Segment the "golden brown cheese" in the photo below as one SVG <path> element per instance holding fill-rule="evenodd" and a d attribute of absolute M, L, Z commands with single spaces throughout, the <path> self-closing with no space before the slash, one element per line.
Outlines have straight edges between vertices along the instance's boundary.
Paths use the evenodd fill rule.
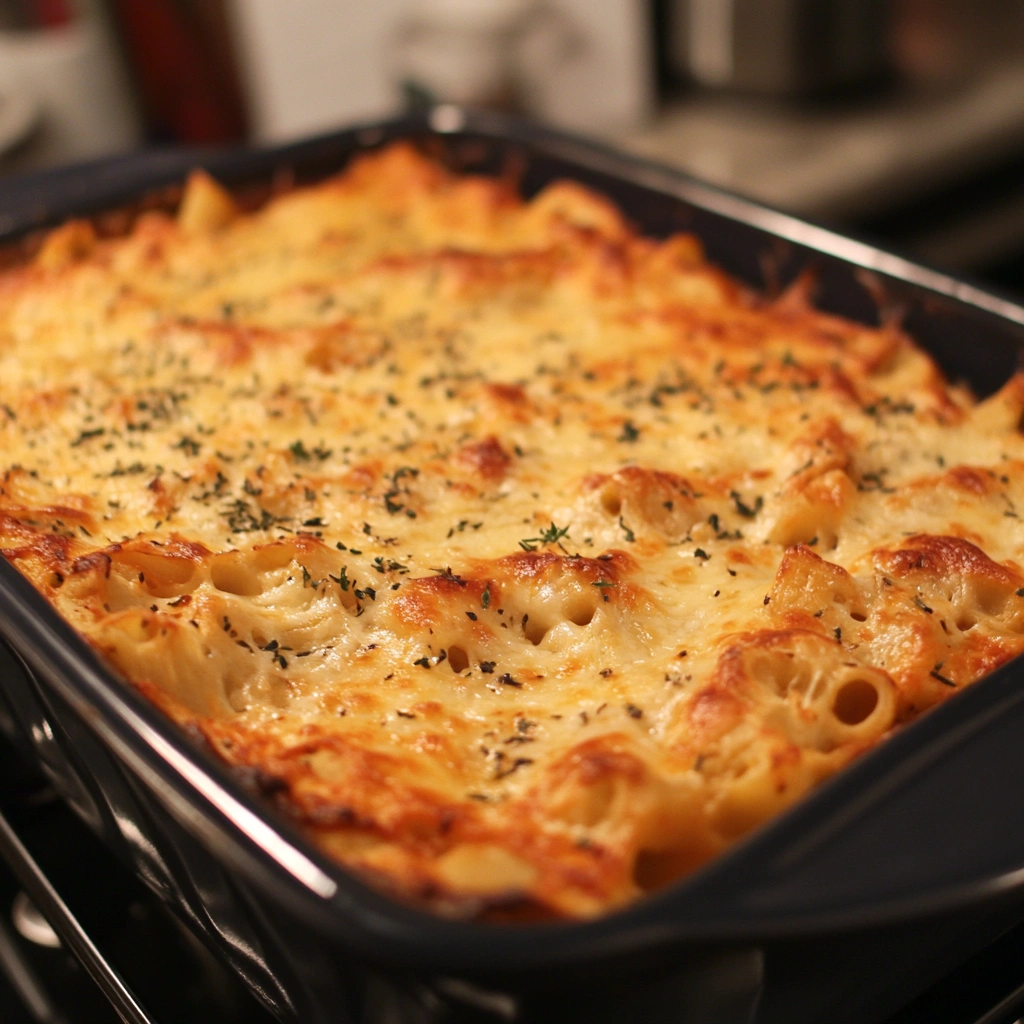
<path fill-rule="evenodd" d="M 149 213 L 124 238 L 103 240 L 79 221 L 50 234 L 34 263 L 0 278 L 0 543 L 3 553 L 126 678 L 207 742 L 338 861 L 391 891 L 449 912 L 591 916 L 621 905 L 703 863 L 905 722 L 1016 655 L 1024 646 L 1024 447 L 1020 434 L 1024 378 L 979 406 L 893 325 L 873 329 L 814 311 L 798 290 L 773 303 L 753 296 L 706 263 L 694 238 L 641 239 L 608 202 L 572 183 L 554 184 L 527 203 L 498 181 L 453 175 L 402 145 L 360 159 L 334 180 L 288 193 L 247 215 L 205 174 L 192 178 L 177 219 Z"/>

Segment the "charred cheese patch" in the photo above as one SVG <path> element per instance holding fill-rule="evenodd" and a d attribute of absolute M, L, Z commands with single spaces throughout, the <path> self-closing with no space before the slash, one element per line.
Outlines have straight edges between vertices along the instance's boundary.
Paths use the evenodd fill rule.
<path fill-rule="evenodd" d="M 34 263 L 8 273 L 0 288 L 0 548 L 118 672 L 193 732 L 340 863 L 398 895 L 456 914 L 592 916 L 622 905 L 702 864 L 903 724 L 1024 649 L 1022 378 L 982 405 L 944 380 L 931 360 L 894 326 L 871 328 L 816 312 L 798 291 L 772 303 L 751 295 L 705 262 L 694 238 L 638 238 L 610 203 L 574 184 L 554 184 L 527 203 L 496 180 L 455 176 L 402 145 L 359 159 L 342 175 L 244 214 L 211 178 L 194 175 L 177 219 L 148 213 L 122 239 L 103 239 L 77 221 L 51 234 Z"/>

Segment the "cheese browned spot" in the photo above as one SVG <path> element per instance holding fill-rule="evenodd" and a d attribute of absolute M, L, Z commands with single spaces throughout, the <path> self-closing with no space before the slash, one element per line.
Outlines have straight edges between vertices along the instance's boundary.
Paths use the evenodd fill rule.
<path fill-rule="evenodd" d="M 758 298 L 706 263 L 694 237 L 639 238 L 610 203 L 574 183 L 554 184 L 526 203 L 495 179 L 455 176 L 402 144 L 356 160 L 345 173 L 244 214 L 211 178 L 193 176 L 177 219 L 149 212 L 121 239 L 100 238 L 82 221 L 53 232 L 33 264 L 8 272 L 0 286 L 0 549 L 111 664 L 346 867 L 397 895 L 455 914 L 592 916 L 622 905 L 702 864 L 904 723 L 1024 649 L 1024 511 L 1023 376 L 979 405 L 894 326 L 868 327 L 814 311 L 801 284 L 777 302 Z"/>

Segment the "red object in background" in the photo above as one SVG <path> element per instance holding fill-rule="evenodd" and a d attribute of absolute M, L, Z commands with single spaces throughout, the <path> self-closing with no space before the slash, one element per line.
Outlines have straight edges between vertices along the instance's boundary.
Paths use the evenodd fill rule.
<path fill-rule="evenodd" d="M 0 23 L 5 31 L 24 32 L 42 31 L 62 27 L 76 21 L 76 10 L 71 0 L 0 0 Z"/>
<path fill-rule="evenodd" d="M 217 39 L 216 25 L 209 20 L 210 8 L 203 15 L 191 4 L 173 0 L 114 0 L 113 8 L 142 101 L 151 134 L 156 139 L 199 144 L 235 141 L 245 138 L 246 127 L 244 111 L 224 37 Z M 49 3 L 62 4 L 64 0 L 44 0 Z"/>
<path fill-rule="evenodd" d="M 33 0 L 32 6 L 34 10 L 36 22 L 41 28 L 56 28 L 68 24 L 74 19 L 67 0 Z"/>

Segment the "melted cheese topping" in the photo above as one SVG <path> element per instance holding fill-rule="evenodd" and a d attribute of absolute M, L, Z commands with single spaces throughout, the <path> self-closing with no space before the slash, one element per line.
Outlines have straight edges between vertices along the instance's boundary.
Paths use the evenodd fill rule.
<path fill-rule="evenodd" d="M 766 303 L 706 264 L 694 238 L 640 239 L 608 202 L 571 183 L 555 184 L 527 203 L 493 180 L 453 176 L 401 145 L 361 159 L 337 179 L 286 194 L 245 216 L 210 178 L 194 175 L 177 219 L 146 214 L 125 238 L 99 241 L 84 222 L 51 234 L 33 264 L 0 278 L 0 428 L 3 432 L 0 546 L 14 563 L 117 670 L 209 745 L 338 861 L 392 891 L 450 912 L 590 916 L 623 904 L 703 863 L 903 723 L 1009 659 L 1024 647 L 1023 546 L 1022 379 L 978 406 L 893 325 L 874 329 L 815 312 L 798 292 Z"/>

